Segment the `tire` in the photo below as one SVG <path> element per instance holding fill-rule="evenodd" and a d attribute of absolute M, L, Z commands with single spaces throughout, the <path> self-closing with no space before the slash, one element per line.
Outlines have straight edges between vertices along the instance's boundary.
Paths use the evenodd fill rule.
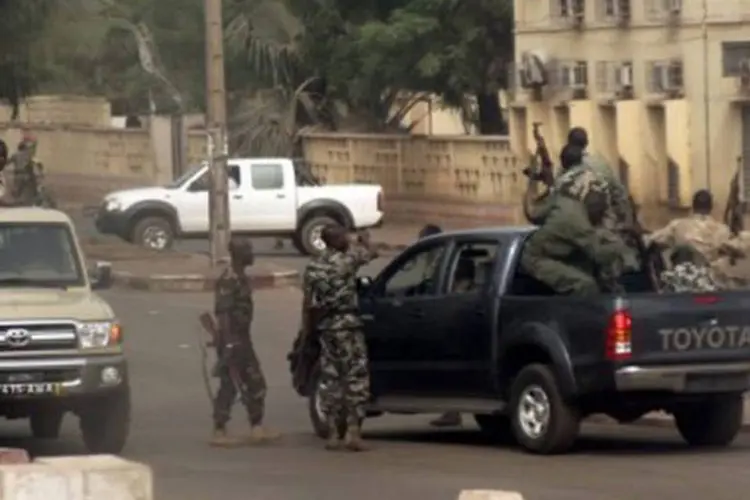
<path fill-rule="evenodd" d="M 39 439 L 49 439 L 47 440 L 57 439 L 59 436 L 64 416 L 64 412 L 57 410 L 42 410 L 34 411 L 30 416 L 30 427 L 34 438 Z"/>
<path fill-rule="evenodd" d="M 302 252 L 306 255 L 314 256 L 320 254 L 324 249 L 319 241 L 319 231 L 325 226 L 333 224 L 340 224 L 334 219 L 327 216 L 314 216 L 304 222 L 298 232 L 299 245 L 302 247 Z"/>
<path fill-rule="evenodd" d="M 93 454 L 119 454 L 125 446 L 129 434 L 131 417 L 131 410 L 130 391 L 127 385 L 113 393 L 93 398 L 86 402 L 79 415 L 80 419 L 80 424 L 83 440 L 89 452 Z"/>
<path fill-rule="evenodd" d="M 682 437 L 690 446 L 699 447 L 725 447 L 732 443 L 741 429 L 743 421 L 743 415 L 744 399 L 743 394 L 728 394 L 710 398 L 696 404 L 686 404 L 677 408 L 674 414 L 676 426 Z"/>
<path fill-rule="evenodd" d="M 500 444 L 511 444 L 515 442 L 513 433 L 511 420 L 509 416 L 501 415 L 475 414 L 474 417 L 477 424 L 480 428 L 481 432 L 491 439 L 491 440 Z"/>
<path fill-rule="evenodd" d="M 329 435 L 329 429 L 326 416 L 322 411 L 320 401 L 320 392 L 319 375 L 314 376 L 314 384 L 312 388 L 309 392 L 308 401 L 308 409 L 309 415 L 315 435 L 322 439 L 328 439 Z M 343 438 L 347 427 L 345 421 L 339 421 L 337 426 L 339 437 Z"/>
<path fill-rule="evenodd" d="M 135 224 L 131 233 L 131 241 L 135 244 L 148 248 L 161 251 L 171 249 L 174 243 L 174 231 L 170 222 L 167 218 L 158 216 L 149 216 L 140 220 Z"/>
<path fill-rule="evenodd" d="M 523 368 L 512 383 L 510 403 L 510 415 L 513 433 L 518 443 L 524 448 L 532 453 L 549 455 L 563 453 L 569 450 L 578 437 L 581 417 L 577 408 L 564 400 L 554 374 L 549 366 L 538 364 L 533 364 Z M 537 434 L 526 424 L 530 421 L 522 417 L 524 410 L 524 399 L 528 397 L 536 398 L 546 409 L 547 418 L 539 417 L 535 421 L 546 420 Z"/>

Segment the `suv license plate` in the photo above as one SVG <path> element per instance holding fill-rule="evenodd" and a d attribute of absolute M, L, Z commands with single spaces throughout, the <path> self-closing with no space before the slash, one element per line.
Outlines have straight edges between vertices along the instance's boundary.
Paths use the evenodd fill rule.
<path fill-rule="evenodd" d="M 18 395 L 41 395 L 58 394 L 59 392 L 58 384 L 50 383 L 37 383 L 35 384 L 0 384 L 0 395 L 9 395 L 13 396 Z"/>

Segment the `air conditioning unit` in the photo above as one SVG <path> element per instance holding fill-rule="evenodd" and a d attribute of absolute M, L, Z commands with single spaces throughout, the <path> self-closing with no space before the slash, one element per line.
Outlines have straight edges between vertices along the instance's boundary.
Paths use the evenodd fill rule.
<path fill-rule="evenodd" d="M 621 97 L 632 97 L 633 89 L 633 67 L 631 63 L 625 63 L 618 67 L 616 73 L 617 95 Z"/>
<path fill-rule="evenodd" d="M 526 51 L 521 56 L 519 71 L 520 83 L 523 88 L 540 88 L 548 83 L 547 71 L 546 67 L 547 61 L 546 55 L 540 51 Z"/>
<path fill-rule="evenodd" d="M 658 91 L 672 97 L 676 97 L 682 93 L 683 89 L 683 69 L 681 61 L 672 61 L 671 63 L 659 65 L 654 68 L 656 75 L 655 79 L 658 84 Z"/>

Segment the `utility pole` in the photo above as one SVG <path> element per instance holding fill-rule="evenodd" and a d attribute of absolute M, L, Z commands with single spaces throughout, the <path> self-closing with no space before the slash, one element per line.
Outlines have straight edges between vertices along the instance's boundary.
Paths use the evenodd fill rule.
<path fill-rule="evenodd" d="M 211 188 L 209 194 L 210 248 L 212 264 L 216 265 L 227 257 L 230 234 L 228 196 L 227 158 L 228 154 L 224 55 L 223 46 L 222 0 L 204 0 L 206 31 L 206 72 L 207 128 L 209 136 L 208 147 L 211 177 Z"/>

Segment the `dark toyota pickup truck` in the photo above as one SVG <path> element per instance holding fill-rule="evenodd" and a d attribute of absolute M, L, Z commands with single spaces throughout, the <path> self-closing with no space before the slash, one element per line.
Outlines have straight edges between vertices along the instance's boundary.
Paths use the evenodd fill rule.
<path fill-rule="evenodd" d="M 473 414 L 482 430 L 496 437 L 513 438 L 528 451 L 545 454 L 566 452 L 576 440 L 581 419 L 593 414 L 607 414 L 622 423 L 632 422 L 657 409 L 673 414 L 680 434 L 692 446 L 729 446 L 742 426 L 743 394 L 750 384 L 750 292 L 732 291 L 707 294 L 656 294 L 646 273 L 624 278 L 628 292 L 621 296 L 603 295 L 593 298 L 556 296 L 550 289 L 519 270 L 518 260 L 532 227 L 477 230 L 447 233 L 420 241 L 400 254 L 373 280 L 361 279 L 361 303 L 371 363 L 372 400 L 369 416 L 390 413 L 410 414 L 455 411 Z M 318 435 L 326 434 L 319 409 L 317 383 L 310 383 L 310 415 Z"/>

